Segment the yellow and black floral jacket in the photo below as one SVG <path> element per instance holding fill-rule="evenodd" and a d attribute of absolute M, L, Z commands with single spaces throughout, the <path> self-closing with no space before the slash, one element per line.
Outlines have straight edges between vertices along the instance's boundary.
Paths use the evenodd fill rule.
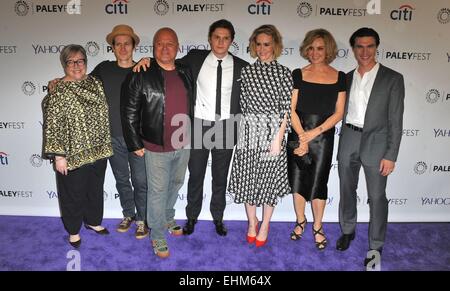
<path fill-rule="evenodd" d="M 113 154 L 111 142 L 108 112 L 108 108 L 102 83 L 94 77 L 90 76 L 81 81 L 71 82 L 73 81 L 59 82 L 54 91 L 46 96 L 43 101 L 44 125 L 43 129 L 44 133 L 43 152 L 45 158 L 52 159 L 56 156 L 64 156 L 67 160 L 68 170 L 73 170 L 82 166 L 100 159 L 109 157 Z"/>

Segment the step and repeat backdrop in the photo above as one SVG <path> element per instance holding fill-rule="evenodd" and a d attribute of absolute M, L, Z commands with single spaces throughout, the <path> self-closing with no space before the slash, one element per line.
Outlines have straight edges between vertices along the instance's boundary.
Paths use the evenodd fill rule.
<path fill-rule="evenodd" d="M 1 2 L 0 19 L 0 215 L 15 215 L 59 216 L 58 196 L 52 163 L 41 158 L 42 144 L 42 99 L 47 93 L 47 81 L 63 75 L 58 55 L 64 46 L 71 43 L 83 44 L 88 53 L 88 72 L 103 60 L 114 60 L 114 54 L 104 38 L 115 25 L 123 23 L 132 26 L 142 40 L 135 50 L 135 60 L 152 55 L 152 38 L 155 31 L 162 26 L 172 27 L 178 34 L 180 42 L 179 58 L 194 48 L 209 49 L 207 38 L 209 24 L 224 17 L 235 25 L 236 36 L 230 50 L 234 54 L 250 62 L 254 62 L 248 51 L 248 39 L 252 31 L 261 24 L 273 24 L 282 32 L 284 47 L 279 62 L 293 69 L 307 65 L 306 61 L 299 56 L 298 48 L 306 32 L 316 28 L 325 28 L 335 36 L 339 49 L 337 58 L 331 65 L 347 73 L 357 65 L 347 39 L 353 32 L 363 26 L 373 27 L 380 34 L 381 42 L 378 52 L 378 61 L 402 73 L 405 79 L 406 91 L 403 137 L 395 173 L 389 177 L 387 190 L 390 208 L 389 220 L 398 222 L 407 221 L 450 221 L 450 2 L 446 0 L 413 1 L 383 0 L 311 0 L 307 1 L 299 0 L 118 0 L 9 0 Z M 121 217 L 121 209 L 113 175 L 108 165 L 104 191 L 105 217 Z M 324 220 L 331 222 L 338 221 L 339 185 L 336 159 L 334 159 L 329 184 L 329 194 Z M 293 221 L 295 217 L 291 194 L 281 199 L 272 219 L 282 221 Z M 369 216 L 365 179 L 361 172 L 358 194 L 359 221 L 367 221 Z M 227 192 L 225 219 L 245 219 L 244 206 L 233 203 L 233 196 Z M 205 179 L 203 209 L 200 219 L 211 219 L 209 208 L 211 189 L 211 178 L 209 168 Z M 181 189 L 176 206 L 176 218 L 184 220 L 187 197 L 187 172 L 185 185 Z M 336 136 L 340 130 L 340 123 L 336 128 Z M 309 206 L 306 215 L 311 218 Z"/>

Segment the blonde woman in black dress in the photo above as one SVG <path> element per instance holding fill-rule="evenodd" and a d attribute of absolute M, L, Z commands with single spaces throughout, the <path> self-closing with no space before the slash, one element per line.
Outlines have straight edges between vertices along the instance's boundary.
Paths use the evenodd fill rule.
<path fill-rule="evenodd" d="M 302 68 L 293 71 L 294 88 L 291 103 L 291 119 L 293 131 L 288 135 L 288 144 L 299 140 L 299 147 L 288 147 L 288 168 L 289 180 L 292 190 L 297 221 L 295 227 L 291 234 L 291 240 L 299 240 L 304 232 L 307 221 L 305 214 L 305 205 L 307 201 L 311 201 L 314 223 L 312 229 L 316 247 L 322 251 L 327 245 L 327 240 L 322 226 L 322 222 L 328 191 L 327 186 L 333 153 L 335 125 L 342 120 L 346 95 L 345 73 L 336 70 L 329 65 L 335 58 L 337 54 L 337 47 L 333 36 L 327 31 L 323 29 L 318 29 L 307 32 L 300 49 L 300 53 L 302 57 L 308 60 L 310 64 Z M 312 162 L 306 166 L 295 162 L 297 158 L 308 154 Z"/>

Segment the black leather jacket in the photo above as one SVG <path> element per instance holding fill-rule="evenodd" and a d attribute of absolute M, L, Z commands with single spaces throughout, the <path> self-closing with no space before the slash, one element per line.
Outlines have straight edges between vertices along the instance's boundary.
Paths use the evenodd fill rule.
<path fill-rule="evenodd" d="M 161 68 L 157 63 L 155 59 L 151 59 L 151 66 L 145 72 L 133 73 L 129 74 L 122 85 L 121 96 L 121 116 L 123 132 L 125 141 L 130 152 L 144 148 L 142 139 L 158 145 L 163 145 L 164 129 L 165 84 L 164 76 Z M 192 121 L 193 116 L 193 81 L 191 72 L 189 67 L 176 62 L 176 69 L 185 86 L 188 96 L 188 111 Z"/>

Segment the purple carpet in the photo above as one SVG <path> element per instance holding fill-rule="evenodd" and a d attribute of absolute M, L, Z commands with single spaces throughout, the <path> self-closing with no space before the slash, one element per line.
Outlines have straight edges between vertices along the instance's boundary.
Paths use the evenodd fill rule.
<path fill-rule="evenodd" d="M 114 230 L 120 219 L 105 219 L 103 224 L 112 232 L 107 236 L 101 236 L 85 229 L 81 230 L 82 244 L 79 250 L 81 270 L 117 270 L 132 271 L 136 270 L 193 271 L 265 271 L 364 270 L 363 262 L 368 246 L 367 240 L 368 224 L 358 224 L 355 240 L 347 251 L 341 253 L 335 249 L 335 244 L 340 234 L 338 223 L 325 223 L 324 229 L 329 241 L 328 247 L 320 253 L 314 246 L 311 228 L 312 224 L 308 223 L 304 237 L 299 241 L 291 241 L 289 235 L 294 225 L 293 223 L 273 222 L 270 229 L 269 240 L 266 246 L 259 248 L 246 244 L 245 237 L 247 224 L 243 221 L 224 221 L 230 233 L 225 238 L 216 235 L 213 223 L 209 221 L 199 221 L 193 234 L 189 236 L 173 237 L 167 236 L 171 254 L 168 259 L 159 259 L 153 254 L 149 238 L 138 240 L 134 238 L 134 227 L 126 233 L 119 233 Z M 68 243 L 68 236 L 64 229 L 60 218 L 44 217 L 0 216 L 0 271 L 11 270 L 51 270 L 64 271 L 71 257 L 69 251 L 74 250 Z M 390 223 L 381 263 L 381 271 L 403 270 L 450 270 L 450 223 Z"/>

